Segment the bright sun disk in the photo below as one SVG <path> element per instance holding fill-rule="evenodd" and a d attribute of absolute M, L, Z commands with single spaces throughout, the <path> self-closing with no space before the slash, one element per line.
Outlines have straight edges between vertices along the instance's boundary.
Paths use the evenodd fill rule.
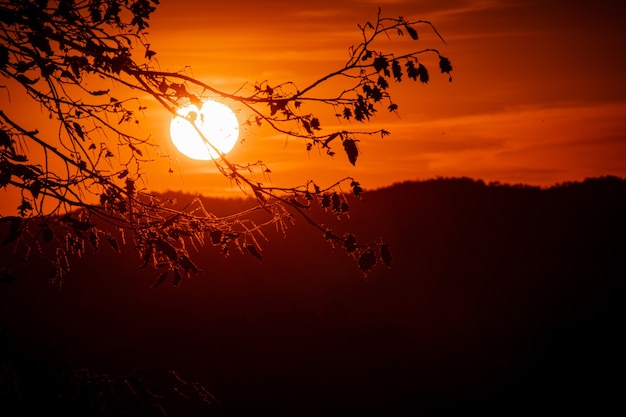
<path fill-rule="evenodd" d="M 190 158 L 200 160 L 209 160 L 219 158 L 219 154 L 216 149 L 224 155 L 232 150 L 238 139 L 239 131 L 239 123 L 234 113 L 227 105 L 210 100 L 203 102 L 200 110 L 196 105 L 190 104 L 178 110 L 177 116 L 172 119 L 170 126 L 170 135 L 173 143 L 180 152 Z M 198 128 L 209 143 L 205 142 L 189 120 L 193 120 Z"/>

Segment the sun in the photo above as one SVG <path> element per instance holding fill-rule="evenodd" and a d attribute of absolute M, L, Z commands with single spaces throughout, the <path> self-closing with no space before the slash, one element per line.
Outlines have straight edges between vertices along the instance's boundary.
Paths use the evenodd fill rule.
<path fill-rule="evenodd" d="M 172 119 L 170 126 L 170 134 L 172 142 L 180 152 L 190 158 L 200 160 L 209 160 L 219 158 L 219 153 L 225 154 L 231 151 L 238 139 L 239 131 L 239 123 L 233 111 L 226 105 L 210 100 L 205 100 L 200 108 L 191 104 L 177 110 L 177 116 Z M 200 136 L 190 121 L 193 121 L 209 143 Z"/>

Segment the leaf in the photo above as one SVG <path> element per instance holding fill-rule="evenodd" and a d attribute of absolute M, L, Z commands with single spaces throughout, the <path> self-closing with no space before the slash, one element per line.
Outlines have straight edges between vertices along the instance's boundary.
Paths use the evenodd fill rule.
<path fill-rule="evenodd" d="M 429 76 L 427 68 L 422 64 L 419 64 L 417 71 L 419 75 L 420 82 L 424 83 L 428 83 L 429 79 Z"/>
<path fill-rule="evenodd" d="M 352 116 L 352 112 L 350 108 L 346 107 L 345 106 L 342 114 L 344 118 L 344 119 L 349 120 Z"/>
<path fill-rule="evenodd" d="M 94 96 L 98 96 L 105 95 L 109 93 L 109 92 L 108 88 L 107 90 L 102 90 L 90 91 L 89 93 Z"/>
<path fill-rule="evenodd" d="M 343 146 L 346 153 L 351 164 L 354 166 L 358 157 L 359 152 L 357 147 L 356 144 L 355 140 L 351 139 L 344 139 L 343 142 Z"/>
<path fill-rule="evenodd" d="M 152 286 L 152 288 L 155 288 L 161 285 L 166 279 L 169 274 L 170 270 L 165 270 L 167 271 L 162 272 L 157 278 L 155 282 Z"/>
<path fill-rule="evenodd" d="M 209 233 L 211 240 L 211 241 L 213 245 L 217 245 L 221 243 L 222 239 L 223 232 L 220 230 L 211 230 Z"/>
<path fill-rule="evenodd" d="M 262 261 L 262 255 L 258 252 L 257 248 L 253 245 L 246 245 L 246 247 L 245 247 L 248 253 L 255 257 L 260 261 Z"/>
<path fill-rule="evenodd" d="M 382 56 L 377 56 L 374 60 L 372 65 L 377 72 L 383 71 L 389 66 L 388 61 L 386 57 Z"/>
<path fill-rule="evenodd" d="M 304 128 L 310 136 L 311 134 L 312 136 L 313 132 L 310 125 L 308 121 L 304 119 L 301 120 L 301 121 Z"/>
<path fill-rule="evenodd" d="M 96 232 L 92 230 L 90 233 L 89 238 L 91 244 L 94 251 L 97 252 L 99 251 L 99 240 L 98 236 Z"/>
<path fill-rule="evenodd" d="M 12 140 L 8 133 L 4 130 L 0 130 L 0 146 L 2 146 L 6 148 L 11 148 L 12 146 Z"/>
<path fill-rule="evenodd" d="M 399 82 L 401 82 L 402 76 L 402 71 L 401 67 L 399 63 L 395 58 L 392 62 L 392 70 L 394 78 Z"/>
<path fill-rule="evenodd" d="M 53 240 L 54 236 L 54 232 L 50 227 L 46 227 L 42 232 L 42 235 L 41 235 L 43 242 L 47 244 L 48 243 Z"/>
<path fill-rule="evenodd" d="M 88 222 L 78 221 L 79 220 L 72 219 L 71 225 L 74 230 L 82 231 L 86 231 L 91 229 L 96 225 Z"/>
<path fill-rule="evenodd" d="M 132 179 L 128 178 L 126 180 L 126 191 L 129 196 L 133 196 L 135 192 L 135 187 L 134 182 Z"/>
<path fill-rule="evenodd" d="M 175 268 L 174 271 L 174 278 L 172 282 L 173 286 L 178 287 L 180 286 L 180 281 L 182 280 L 182 276 L 180 272 L 179 268 Z"/>
<path fill-rule="evenodd" d="M 405 65 L 406 65 L 407 69 L 407 76 L 415 81 L 416 81 L 419 74 L 417 69 L 415 66 L 413 61 L 407 61 Z"/>
<path fill-rule="evenodd" d="M 383 76 L 379 76 L 377 83 L 380 88 L 384 90 L 388 88 L 389 85 L 387 81 Z"/>
<path fill-rule="evenodd" d="M 40 193 L 42 187 L 42 183 L 38 180 L 35 180 L 30 183 L 28 187 L 35 200 L 37 199 Z"/>
<path fill-rule="evenodd" d="M 398 105 L 394 103 L 393 103 L 388 106 L 388 110 L 391 112 L 397 111 L 398 107 Z"/>
<path fill-rule="evenodd" d="M 153 240 L 150 242 L 155 245 L 156 249 L 166 255 L 171 261 L 176 262 L 178 259 L 178 254 L 176 248 L 166 241 L 161 239 L 157 240 Z"/>
<path fill-rule="evenodd" d="M 450 73 L 452 70 L 452 66 L 449 59 L 445 57 L 440 55 L 439 58 L 440 59 L 439 66 L 442 74 L 443 73 Z"/>
<path fill-rule="evenodd" d="M 156 55 L 156 52 L 152 51 L 148 49 L 146 49 L 145 56 L 145 58 L 149 60 L 155 55 Z"/>
<path fill-rule="evenodd" d="M 376 263 L 376 257 L 373 250 L 369 249 L 360 255 L 358 262 L 359 267 L 362 271 L 366 273 L 370 271 Z"/>
<path fill-rule="evenodd" d="M 185 270 L 186 274 L 190 271 L 195 272 L 193 273 L 198 273 L 199 271 L 198 267 L 190 260 L 188 256 L 184 255 L 183 254 L 180 258 L 179 263 Z"/>
<path fill-rule="evenodd" d="M 17 74 L 15 78 L 17 81 L 23 84 L 30 85 L 32 85 L 38 82 L 39 78 L 33 79 L 28 78 L 28 77 L 23 74 Z"/>
<path fill-rule="evenodd" d="M 338 213 L 342 212 L 341 211 L 341 199 L 339 195 L 335 192 L 334 192 L 331 197 L 332 203 L 332 211 Z"/>
<path fill-rule="evenodd" d="M 119 253 L 120 251 L 119 245 L 117 241 L 113 236 L 108 233 L 105 234 L 105 239 L 108 243 L 113 249 L 115 251 Z"/>
<path fill-rule="evenodd" d="M 153 254 L 153 247 L 151 244 L 150 246 L 146 248 L 143 254 L 142 259 L 142 264 L 140 265 L 140 269 L 142 269 L 146 268 L 149 264 Z"/>
<path fill-rule="evenodd" d="M 350 185 L 352 188 L 354 195 L 358 198 L 360 198 L 363 192 L 363 190 L 359 182 L 355 181 L 352 181 Z"/>
<path fill-rule="evenodd" d="M 7 217 L 0 217 L 0 223 L 10 221 L 9 229 L 9 233 L 7 237 L 0 243 L 3 245 L 12 242 L 18 238 L 21 234 L 20 227 L 22 223 L 22 219 L 18 217 L 14 216 Z"/>
<path fill-rule="evenodd" d="M 345 236 L 344 241 L 344 246 L 347 252 L 350 253 L 354 252 L 357 248 L 356 243 L 357 241 L 355 236 L 349 233 Z"/>
<path fill-rule="evenodd" d="M 418 34 L 416 30 L 414 28 L 407 24 L 404 24 L 405 29 L 406 29 L 410 36 L 413 40 L 418 40 Z"/>
<path fill-rule="evenodd" d="M 74 120 L 73 125 L 74 129 L 80 138 L 84 141 L 84 133 L 81 126 L 75 121 Z"/>
<path fill-rule="evenodd" d="M 385 244 L 381 245 L 380 250 L 381 258 L 385 266 L 390 267 L 391 267 L 392 261 L 392 256 L 388 244 Z"/>

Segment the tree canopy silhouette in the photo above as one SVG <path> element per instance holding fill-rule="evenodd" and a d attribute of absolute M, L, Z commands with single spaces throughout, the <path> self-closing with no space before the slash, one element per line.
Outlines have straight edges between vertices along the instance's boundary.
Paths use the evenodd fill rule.
<path fill-rule="evenodd" d="M 233 164 L 224 153 L 212 162 L 224 176 L 257 201 L 255 207 L 220 217 L 207 211 L 197 199 L 181 209 L 144 188 L 145 167 L 153 155 L 163 155 L 158 143 L 133 131 L 145 106 L 136 98 L 125 98 L 120 95 L 150 96 L 174 117 L 178 108 L 210 99 L 234 101 L 252 113 L 246 125 L 269 125 L 272 129 L 300 140 L 307 150 L 318 149 L 330 155 L 343 152 L 353 166 L 358 162 L 360 141 L 372 136 L 389 134 L 384 130 L 361 130 L 360 125 L 370 120 L 380 109 L 394 113 L 399 109 L 389 93 L 392 82 L 429 82 L 429 71 L 419 58 L 428 54 L 438 58 L 440 72 L 449 76 L 453 68 L 449 60 L 432 47 L 399 54 L 381 50 L 375 41 L 382 37 L 398 37 L 398 41 L 414 42 L 419 40 L 417 29 L 421 26 L 433 31 L 445 43 L 433 25 L 426 21 L 381 17 L 380 9 L 376 21 L 359 26 L 361 41 L 349 48 L 348 59 L 334 70 L 302 88 L 291 81 L 274 85 L 267 81 L 246 85 L 231 94 L 182 72 L 159 71 L 145 31 L 159 0 L 11 0 L 0 3 L 0 70 L 3 99 L 0 108 L 0 188 L 19 192 L 19 204 L 13 213 L 1 213 L 0 222 L 8 223 L 8 233 L 2 243 L 19 242 L 31 250 L 47 253 L 51 264 L 50 279 L 59 284 L 69 268 L 68 255 L 82 252 L 90 246 L 97 251 L 102 240 L 118 252 L 123 246 L 119 239 L 130 238 L 139 254 L 141 267 L 153 266 L 161 269 L 156 285 L 170 278 L 177 286 L 183 277 L 198 272 L 188 247 L 215 246 L 225 254 L 234 248 L 261 259 L 261 241 L 265 229 L 272 224 L 283 232 L 297 216 L 304 219 L 332 244 L 343 247 L 366 273 L 377 263 L 391 264 L 390 250 L 384 242 L 360 243 L 354 235 L 337 233 L 310 216 L 308 209 L 316 204 L 335 217 L 345 215 L 350 209 L 340 186 L 347 182 L 356 198 L 364 191 L 359 183 L 350 176 L 328 186 L 320 186 L 312 179 L 305 184 L 276 187 L 258 182 L 256 172 L 270 172 L 265 163 Z M 53 127 L 33 125 L 11 102 L 21 95 L 48 114 Z M 330 108 L 338 119 L 346 120 L 349 130 L 327 131 L 313 109 Z M 337 80 L 342 87 L 330 97 L 320 88 Z M 197 127 L 192 117 L 188 118 L 210 149 L 216 149 Z M 117 235 L 100 227 L 102 220 L 121 231 Z"/>

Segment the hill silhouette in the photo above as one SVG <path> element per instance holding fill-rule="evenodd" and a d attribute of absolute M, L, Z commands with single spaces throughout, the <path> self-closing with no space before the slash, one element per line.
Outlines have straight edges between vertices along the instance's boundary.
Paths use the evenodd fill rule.
<path fill-rule="evenodd" d="M 16 407 L 51 409 L 68 406 L 52 388 L 77 369 L 101 375 L 137 369 L 167 375 L 172 368 L 190 380 L 201 382 L 222 404 L 196 407 L 199 415 L 265 410 L 316 414 L 325 411 L 373 415 L 476 410 L 512 414 L 536 410 L 601 412 L 619 404 L 622 355 L 624 345 L 618 336 L 623 312 L 621 293 L 626 270 L 626 181 L 612 176 L 544 188 L 490 184 L 465 178 L 407 182 L 364 193 L 363 201 L 351 200 L 350 221 L 341 221 L 321 211 L 313 215 L 336 228 L 353 231 L 361 240 L 384 238 L 393 251 L 393 268 L 378 266 L 366 278 L 341 248 L 331 248 L 319 233 L 299 220 L 284 239 L 276 233 L 264 244 L 263 262 L 234 252 L 227 260 L 211 248 L 195 256 L 203 273 L 175 288 L 168 285 L 151 288 L 156 272 L 140 269 L 134 252 L 119 254 L 107 248 L 72 261 L 74 270 L 61 292 L 46 283 L 46 270 L 39 265 L 15 266 L 20 256 L 3 247 L 0 253 L 0 267 L 7 266 L 22 279 L 0 287 L 0 338 L 3 369 L 0 381 L 1 400 Z M 236 209 L 251 202 L 204 198 L 204 205 L 211 211 Z M 196 406 L 172 403 L 190 415 Z M 178 194 L 179 202 L 191 197 Z"/>

